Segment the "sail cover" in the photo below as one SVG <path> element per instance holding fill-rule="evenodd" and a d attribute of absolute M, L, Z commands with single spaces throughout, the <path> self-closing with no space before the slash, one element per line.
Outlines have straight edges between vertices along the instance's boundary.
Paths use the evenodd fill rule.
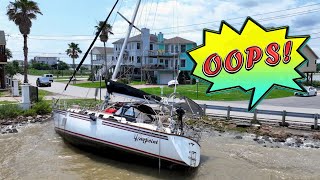
<path fill-rule="evenodd" d="M 109 94 L 116 93 L 123 94 L 129 96 L 131 96 L 143 99 L 148 98 L 148 97 L 154 99 L 158 101 L 161 101 L 161 97 L 154 95 L 152 95 L 143 91 L 132 87 L 125 84 L 116 82 L 111 80 L 107 81 L 106 80 L 106 84 L 107 90 Z"/>

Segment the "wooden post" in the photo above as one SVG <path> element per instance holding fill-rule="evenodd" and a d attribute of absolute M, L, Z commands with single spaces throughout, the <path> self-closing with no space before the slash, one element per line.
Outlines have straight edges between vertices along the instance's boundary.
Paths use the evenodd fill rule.
<path fill-rule="evenodd" d="M 227 120 L 230 120 L 230 116 L 231 108 L 229 105 L 227 108 Z"/>
<path fill-rule="evenodd" d="M 314 125 L 314 129 L 317 130 L 318 128 L 318 114 L 316 114 L 315 117 Z"/>
<path fill-rule="evenodd" d="M 286 114 L 286 110 L 283 110 L 282 119 L 282 125 L 280 126 L 285 126 L 285 122 Z"/>
<path fill-rule="evenodd" d="M 257 109 L 254 109 L 253 121 L 257 121 Z"/>

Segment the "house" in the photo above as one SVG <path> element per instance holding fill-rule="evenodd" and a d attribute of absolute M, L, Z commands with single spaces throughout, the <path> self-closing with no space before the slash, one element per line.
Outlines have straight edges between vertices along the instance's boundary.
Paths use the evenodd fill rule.
<path fill-rule="evenodd" d="M 114 62 L 113 52 L 113 48 L 109 47 L 103 48 L 105 47 L 95 47 L 90 51 L 91 59 L 91 64 L 89 69 L 92 70 L 92 74 L 100 74 L 100 71 L 102 74 L 106 74 L 104 73 L 106 69 L 110 69 L 110 67 L 114 66 L 116 62 Z M 106 59 L 105 57 L 106 55 Z M 99 69 L 99 73 L 98 71 Z"/>
<path fill-rule="evenodd" d="M 105 63 L 110 64 L 114 63 L 113 62 L 113 48 L 111 47 L 105 47 L 107 48 L 101 47 L 95 47 L 90 51 L 91 57 L 91 58 L 92 65 L 97 65 L 101 66 L 105 64 Z M 106 55 L 107 62 L 106 62 L 105 57 L 105 53 Z"/>
<path fill-rule="evenodd" d="M 46 57 L 36 56 L 35 58 L 34 56 L 34 61 L 35 61 L 39 63 L 48 64 L 49 66 L 56 65 L 58 62 L 59 58 L 57 57 Z"/>
<path fill-rule="evenodd" d="M 307 58 L 307 62 L 300 68 L 299 67 L 299 71 L 305 73 L 305 74 L 307 78 L 307 82 L 311 81 L 312 84 L 313 78 L 313 73 L 315 73 L 317 69 L 317 61 L 319 58 L 315 53 L 310 47 L 310 46 L 307 45 L 303 47 L 301 51 L 305 56 Z"/>
<path fill-rule="evenodd" d="M 4 67 L 7 63 L 7 58 L 5 53 L 6 49 L 6 44 L 5 35 L 4 31 L 0 31 L 0 89 L 2 89 L 6 88 L 5 78 L 5 74 Z"/>
<path fill-rule="evenodd" d="M 157 64 L 156 59 L 148 56 L 149 54 L 149 50 L 153 50 L 157 51 L 158 48 L 157 43 L 157 36 L 152 34 L 150 34 L 150 30 L 146 28 L 141 29 L 142 33 L 140 34 L 129 38 L 129 39 L 124 51 L 122 65 L 119 71 L 123 73 L 121 74 L 120 72 L 120 76 L 126 74 L 126 75 L 130 74 L 131 77 L 135 79 L 141 79 L 141 76 L 144 80 L 147 77 L 142 77 L 142 71 L 144 66 L 147 65 L 153 65 Z M 124 41 L 124 38 L 123 38 L 113 42 L 114 48 L 113 47 L 114 57 L 115 61 L 117 61 L 120 54 L 121 48 Z M 154 76 L 154 74 L 151 75 Z"/>
<path fill-rule="evenodd" d="M 168 39 L 163 38 L 163 34 L 160 32 L 158 35 L 159 52 L 164 52 L 164 54 L 173 55 L 175 60 L 175 63 L 173 60 L 167 59 L 160 59 L 159 63 L 161 64 L 159 65 L 163 65 L 166 67 L 173 67 L 174 63 L 177 66 L 180 71 L 180 72 L 179 76 L 183 76 L 183 80 L 191 80 L 191 78 L 189 74 L 193 67 L 193 62 L 186 53 L 186 51 L 191 49 L 197 46 L 195 42 L 180 37 L 176 37 Z M 169 73 L 161 72 L 158 76 L 158 84 L 167 84 L 167 82 L 175 78 Z M 189 77 L 184 77 L 187 76 Z"/>
<path fill-rule="evenodd" d="M 146 28 L 142 28 L 141 31 L 143 33 L 129 38 L 124 54 L 122 64 L 120 76 L 123 74 L 135 79 L 142 79 L 146 80 L 151 83 L 166 84 L 176 76 L 178 69 L 182 71 L 192 71 L 193 63 L 189 57 L 187 56 L 186 51 L 196 46 L 196 43 L 192 41 L 178 37 L 167 39 L 164 38 L 161 32 L 158 35 L 154 34 L 150 34 L 150 30 Z M 117 62 L 119 56 L 124 39 L 121 39 L 113 42 L 114 46 L 113 50 L 114 58 Z"/>

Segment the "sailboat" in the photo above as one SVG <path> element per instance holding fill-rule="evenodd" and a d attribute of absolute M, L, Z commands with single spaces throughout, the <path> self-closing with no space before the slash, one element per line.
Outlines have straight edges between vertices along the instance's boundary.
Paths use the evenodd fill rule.
<path fill-rule="evenodd" d="M 91 110 L 87 108 L 71 107 L 66 107 L 58 100 L 54 102 L 54 106 L 53 114 L 55 131 L 64 139 L 68 142 L 76 145 L 87 146 L 103 151 L 109 149 L 141 155 L 151 159 L 157 159 L 161 162 L 164 161 L 188 167 L 198 167 L 200 163 L 200 155 L 201 155 L 199 142 L 200 136 L 199 132 L 185 124 L 183 120 L 188 113 L 194 118 L 203 115 L 201 107 L 192 100 L 174 93 L 170 97 L 164 98 L 146 93 L 140 90 L 118 82 L 115 79 L 121 64 L 121 59 L 137 13 L 141 0 L 138 0 L 132 20 L 129 24 L 127 35 L 124 41 L 116 67 L 111 80 L 106 81 L 106 85 L 108 93 L 104 106 L 99 110 Z M 125 96 L 135 100 L 124 102 L 110 101 L 111 96 Z M 97 35 L 74 73 L 79 70 L 81 65 L 97 38 Z M 106 23 L 118 1 L 117 1 L 108 16 L 104 23 Z M 65 89 L 68 87 L 69 82 Z"/>

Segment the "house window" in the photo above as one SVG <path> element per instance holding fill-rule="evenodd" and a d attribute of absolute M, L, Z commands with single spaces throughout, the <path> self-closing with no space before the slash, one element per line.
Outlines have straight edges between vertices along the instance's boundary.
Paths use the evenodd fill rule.
<path fill-rule="evenodd" d="M 182 53 L 186 52 L 186 45 L 181 45 L 181 51 Z"/>
<path fill-rule="evenodd" d="M 152 64 L 153 63 L 153 59 L 151 57 L 149 60 L 149 64 Z"/>
<path fill-rule="evenodd" d="M 171 45 L 171 53 L 174 53 L 174 45 Z"/>
<path fill-rule="evenodd" d="M 165 61 L 165 67 L 168 67 L 169 66 L 169 62 L 167 58 Z"/>
<path fill-rule="evenodd" d="M 169 52 L 169 45 L 165 45 L 165 52 Z"/>
<path fill-rule="evenodd" d="M 112 61 L 114 61 L 114 56 L 112 56 Z"/>
<path fill-rule="evenodd" d="M 137 49 L 140 49 L 140 43 L 137 43 Z"/>
<path fill-rule="evenodd" d="M 185 59 L 181 59 L 181 67 L 186 67 L 186 60 Z"/>
<path fill-rule="evenodd" d="M 163 63 L 163 59 L 160 59 L 160 63 Z"/>
<path fill-rule="evenodd" d="M 153 44 L 150 44 L 150 50 L 153 50 Z"/>
<path fill-rule="evenodd" d="M 135 58 L 134 57 L 133 55 L 132 58 L 131 62 L 133 63 Z"/>
<path fill-rule="evenodd" d="M 178 53 L 179 47 L 178 49 L 178 45 L 175 45 L 175 53 Z"/>
<path fill-rule="evenodd" d="M 141 63 L 141 60 L 139 56 L 137 58 L 137 63 Z"/>

